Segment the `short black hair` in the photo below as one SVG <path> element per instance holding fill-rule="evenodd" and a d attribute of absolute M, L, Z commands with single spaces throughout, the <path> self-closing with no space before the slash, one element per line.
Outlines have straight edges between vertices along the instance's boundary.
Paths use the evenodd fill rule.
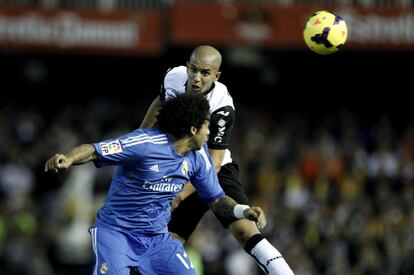
<path fill-rule="evenodd" d="M 157 116 L 157 121 L 156 126 L 162 131 L 170 134 L 176 138 L 181 138 L 187 135 L 191 135 L 191 126 L 195 127 L 196 129 L 200 129 L 205 121 L 205 120 L 209 120 L 209 105 L 208 101 L 203 94 L 199 94 L 190 92 L 177 95 L 177 96 L 164 102 Z"/>

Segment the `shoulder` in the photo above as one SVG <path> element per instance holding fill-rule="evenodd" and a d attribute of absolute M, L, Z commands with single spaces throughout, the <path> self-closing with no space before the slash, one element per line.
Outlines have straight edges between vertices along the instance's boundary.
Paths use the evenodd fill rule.
<path fill-rule="evenodd" d="M 211 112 L 213 112 L 224 107 L 228 106 L 234 109 L 234 105 L 233 100 L 227 88 L 227 86 L 220 82 L 216 81 L 215 83 L 215 87 L 211 93 L 208 97 L 210 105 Z"/>
<path fill-rule="evenodd" d="M 163 144 L 168 143 L 168 139 L 166 135 L 157 129 L 155 128 L 150 128 L 146 129 L 138 129 L 124 136 L 120 139 L 121 144 L 123 148 L 133 147 L 140 146 L 140 147 L 145 146 L 150 146 L 156 144 Z"/>
<path fill-rule="evenodd" d="M 198 170 L 201 168 L 206 171 L 210 170 L 212 166 L 210 160 L 208 153 L 208 150 L 206 144 L 204 144 L 201 149 L 192 151 L 193 157 L 195 158 L 196 162 L 196 169 Z"/>
<path fill-rule="evenodd" d="M 185 86 L 188 78 L 186 68 L 185 66 L 179 66 L 168 70 L 164 78 L 164 80 L 161 89 L 161 96 L 162 100 L 167 100 L 169 99 L 185 92 Z"/>
<path fill-rule="evenodd" d="M 183 87 L 183 86 L 187 81 L 187 70 L 185 66 L 179 66 L 173 68 L 168 71 L 164 78 L 164 85 L 166 88 L 169 87 Z"/>

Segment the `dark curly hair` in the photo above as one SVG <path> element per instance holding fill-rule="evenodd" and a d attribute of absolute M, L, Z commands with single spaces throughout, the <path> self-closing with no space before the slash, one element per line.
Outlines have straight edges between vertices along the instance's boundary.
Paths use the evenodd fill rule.
<path fill-rule="evenodd" d="M 176 138 L 181 138 L 187 135 L 191 135 L 191 127 L 194 127 L 199 130 L 205 121 L 209 119 L 209 105 L 208 101 L 203 94 L 191 93 L 184 93 L 179 95 L 174 98 L 164 102 L 157 116 L 157 121 L 156 126 L 162 131 L 170 134 Z"/>

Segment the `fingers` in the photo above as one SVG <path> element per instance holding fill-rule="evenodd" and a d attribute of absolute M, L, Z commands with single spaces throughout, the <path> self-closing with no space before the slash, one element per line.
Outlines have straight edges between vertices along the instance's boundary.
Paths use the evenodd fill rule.
<path fill-rule="evenodd" d="M 256 223 L 256 224 L 259 229 L 263 229 L 266 225 L 267 221 L 266 220 L 265 215 L 261 215 Z"/>
<path fill-rule="evenodd" d="M 266 219 L 265 215 L 263 211 L 260 207 L 252 207 L 251 210 L 253 210 L 249 212 L 251 220 L 256 222 L 256 224 L 259 229 L 263 229 L 266 225 L 267 222 Z"/>
<path fill-rule="evenodd" d="M 57 173 L 62 169 L 66 169 L 68 165 L 67 166 L 67 161 L 65 156 L 61 154 L 56 154 L 56 155 L 49 159 L 45 164 L 44 171 L 47 172 L 52 172 Z"/>
<path fill-rule="evenodd" d="M 54 163 L 53 158 L 49 159 L 45 164 L 44 170 L 45 172 L 49 172 L 50 171 L 55 172 L 53 168 L 52 162 L 53 164 L 53 161 Z"/>

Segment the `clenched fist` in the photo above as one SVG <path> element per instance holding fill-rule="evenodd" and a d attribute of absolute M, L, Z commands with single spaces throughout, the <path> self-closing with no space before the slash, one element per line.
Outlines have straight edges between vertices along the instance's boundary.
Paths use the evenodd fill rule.
<path fill-rule="evenodd" d="M 64 170 L 68 168 L 72 163 L 65 155 L 61 154 L 56 154 L 48 160 L 45 165 L 45 169 L 44 167 L 45 172 L 52 172 L 57 173 L 61 170 Z"/>

